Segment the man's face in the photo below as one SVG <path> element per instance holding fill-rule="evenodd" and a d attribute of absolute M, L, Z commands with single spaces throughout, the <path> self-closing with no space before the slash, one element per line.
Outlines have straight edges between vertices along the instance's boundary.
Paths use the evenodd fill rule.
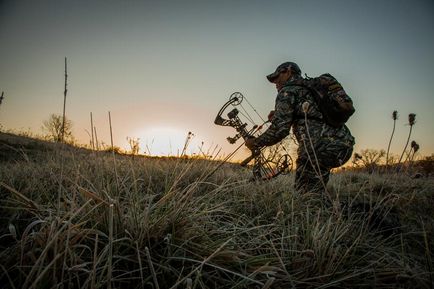
<path fill-rule="evenodd" d="M 280 72 L 278 76 L 273 82 L 276 86 L 277 91 L 281 91 L 280 90 L 289 79 L 291 76 L 291 70 L 289 69 L 283 72 Z"/>

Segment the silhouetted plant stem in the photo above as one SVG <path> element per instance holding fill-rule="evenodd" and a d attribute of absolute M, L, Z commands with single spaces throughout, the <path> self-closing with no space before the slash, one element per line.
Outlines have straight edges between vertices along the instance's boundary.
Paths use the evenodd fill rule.
<path fill-rule="evenodd" d="M 392 115 L 393 121 L 393 128 L 391 136 L 389 142 L 387 150 L 386 159 L 386 170 L 388 167 L 389 157 L 389 153 L 392 140 L 394 135 L 396 123 L 396 121 L 398 117 L 397 111 L 395 110 Z"/>
<path fill-rule="evenodd" d="M 185 157 L 186 155 L 186 151 L 189 144 L 191 140 L 194 135 L 191 131 L 189 131 L 186 139 L 185 142 L 181 155 L 181 157 Z"/>
<path fill-rule="evenodd" d="M 414 141 L 412 141 L 411 144 L 411 146 L 413 153 L 410 158 L 410 162 L 413 162 L 415 154 L 419 149 L 420 148 L 419 144 L 418 144 Z"/>
<path fill-rule="evenodd" d="M 95 146 L 94 133 L 94 129 L 92 112 L 90 112 L 91 129 L 91 142 L 92 150 L 95 150 Z"/>
<path fill-rule="evenodd" d="M 399 160 L 398 164 L 402 163 L 401 162 L 407 147 L 409 142 L 409 140 L 411 136 L 413 126 L 415 122 L 415 114 L 411 113 L 410 115 L 409 113 L 409 120 L 410 128 L 409 133 L 406 144 Z"/>
<path fill-rule="evenodd" d="M 65 78 L 64 95 L 63 113 L 62 129 L 61 140 L 61 142 L 64 142 L 64 137 L 65 119 L 66 102 L 67 90 L 67 59 L 65 56 Z"/>
<path fill-rule="evenodd" d="M 405 152 L 408 145 L 412 130 L 412 126 L 410 126 L 410 129 L 406 144 L 403 151 L 401 155 L 398 163 L 401 163 L 403 157 Z"/>
<path fill-rule="evenodd" d="M 116 181 L 117 191 L 119 194 L 119 188 L 120 188 L 119 184 L 119 180 L 117 171 L 117 167 L 115 154 L 113 140 L 112 126 L 111 115 L 110 111 L 108 112 L 109 120 L 110 133 L 111 143 L 111 148 L 113 160 L 114 170 Z"/>
<path fill-rule="evenodd" d="M 415 151 L 413 150 L 416 150 L 416 146 L 418 146 L 418 144 L 413 140 L 411 143 L 410 147 L 410 151 L 408 152 L 404 161 L 404 163 L 408 161 L 411 161 L 412 157 L 413 158 Z"/>
<path fill-rule="evenodd" d="M 94 127 L 95 141 L 95 145 L 97 152 L 99 149 L 99 145 L 98 140 L 96 127 Z"/>
<path fill-rule="evenodd" d="M 108 250 L 109 248 L 108 257 L 107 276 L 107 280 L 108 284 L 107 288 L 110 289 L 112 288 L 112 273 L 113 267 L 112 269 L 113 253 L 113 226 L 114 228 L 113 221 L 114 209 L 114 205 L 112 202 L 109 207 L 109 239 Z"/>
<path fill-rule="evenodd" d="M 4 98 L 4 92 L 2 91 L 0 98 L 0 105 L 1 105 Z"/>

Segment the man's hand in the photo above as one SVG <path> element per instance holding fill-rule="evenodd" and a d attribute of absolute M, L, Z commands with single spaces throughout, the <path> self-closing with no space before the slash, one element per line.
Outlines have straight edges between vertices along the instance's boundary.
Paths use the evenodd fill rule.
<path fill-rule="evenodd" d="M 269 112 L 268 117 L 268 121 L 272 121 L 273 117 L 274 117 L 275 111 L 273 110 Z"/>
<path fill-rule="evenodd" d="M 252 153 L 251 156 L 250 156 L 243 161 L 241 162 L 241 166 L 245 166 L 252 160 L 257 156 L 260 154 L 260 148 L 255 144 L 256 142 L 256 138 L 254 137 L 250 137 L 252 138 L 248 138 L 245 142 L 245 145 L 250 149 Z"/>

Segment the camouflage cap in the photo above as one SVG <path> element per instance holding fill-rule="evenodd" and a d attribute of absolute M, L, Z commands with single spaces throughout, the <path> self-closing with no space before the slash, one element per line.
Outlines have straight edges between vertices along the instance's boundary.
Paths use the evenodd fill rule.
<path fill-rule="evenodd" d="M 283 72 L 289 69 L 290 68 L 297 74 L 301 75 L 301 71 L 299 67 L 296 63 L 292 62 L 284 62 L 276 68 L 275 72 L 272 73 L 268 75 L 267 74 L 267 78 L 270 82 L 274 82 L 275 80 L 281 72 Z"/>

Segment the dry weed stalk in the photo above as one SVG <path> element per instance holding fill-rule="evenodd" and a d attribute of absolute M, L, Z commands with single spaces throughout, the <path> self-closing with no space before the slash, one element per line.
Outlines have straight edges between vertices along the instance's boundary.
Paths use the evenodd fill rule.
<path fill-rule="evenodd" d="M 91 146 L 92 150 L 95 150 L 95 144 L 94 133 L 93 116 L 91 111 L 90 113 L 90 117 L 91 127 L 90 125 L 91 131 Z"/>
<path fill-rule="evenodd" d="M 417 151 L 419 151 L 420 147 L 418 143 L 417 142 L 413 140 L 411 143 L 410 147 L 410 151 L 408 155 L 407 154 L 407 159 L 405 160 L 412 162 Z"/>
<path fill-rule="evenodd" d="M 394 134 L 396 125 L 396 121 L 398 118 L 398 113 L 395 109 L 392 114 L 393 124 L 393 128 L 391 136 L 389 142 L 387 150 L 386 159 L 386 169 L 388 168 L 389 158 L 389 153 L 391 144 Z"/>
<path fill-rule="evenodd" d="M 112 287 L 112 281 L 113 261 L 112 263 L 113 257 L 113 221 L 114 209 L 114 205 L 112 202 L 109 207 L 109 245 L 108 243 L 109 249 L 108 258 L 107 273 L 107 277 L 108 287 L 106 288 L 111 289 Z"/>
<path fill-rule="evenodd" d="M 4 97 L 4 93 L 2 90 L 2 93 L 0 97 L 0 106 L 2 104 Z"/>
<path fill-rule="evenodd" d="M 65 76 L 64 91 L 64 95 L 63 112 L 62 129 L 61 137 L 61 141 L 64 142 L 64 138 L 65 124 L 65 119 L 66 105 L 67 87 L 67 79 L 68 75 L 67 74 L 67 59 L 65 56 Z"/>
<path fill-rule="evenodd" d="M 189 131 L 186 138 L 183 149 L 181 155 L 181 157 L 186 157 L 186 151 L 191 141 L 191 140 L 194 136 L 194 134 L 190 131 Z"/>
<path fill-rule="evenodd" d="M 401 162 L 408 145 L 410 137 L 411 137 L 412 129 L 415 123 L 415 119 L 416 115 L 417 114 L 411 113 L 408 115 L 408 119 L 410 127 L 410 128 L 406 144 L 398 162 L 399 165 Z"/>

